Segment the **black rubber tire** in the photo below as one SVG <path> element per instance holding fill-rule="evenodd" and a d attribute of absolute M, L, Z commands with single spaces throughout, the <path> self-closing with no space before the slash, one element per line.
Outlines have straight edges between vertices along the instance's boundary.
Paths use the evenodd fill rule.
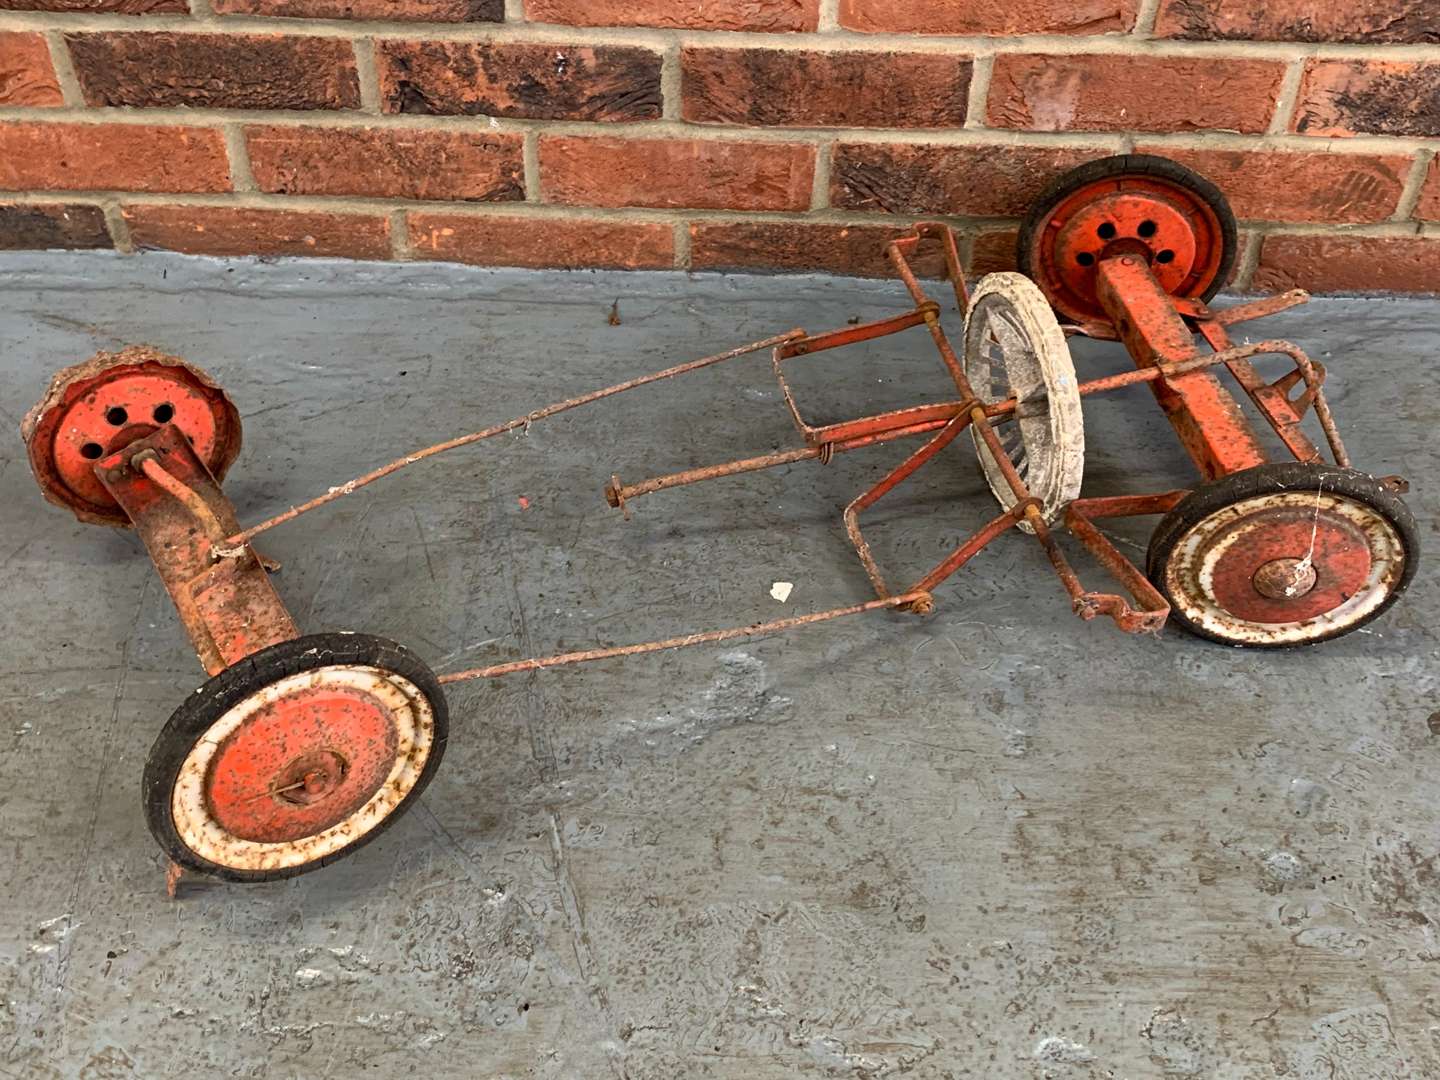
<path fill-rule="evenodd" d="M 1421 549 L 1419 532 L 1412 513 L 1400 496 L 1367 473 L 1337 466 L 1292 461 L 1265 464 L 1229 475 L 1195 489 L 1161 520 L 1152 534 L 1146 558 L 1146 575 L 1172 606 L 1171 620 L 1193 635 L 1235 647 L 1263 649 L 1302 648 L 1349 634 L 1379 617 L 1405 592 L 1417 572 Z M 1373 508 L 1395 527 L 1405 552 L 1405 564 L 1395 588 L 1385 600 L 1362 620 L 1329 634 L 1300 643 L 1242 643 L 1210 632 L 1188 620 L 1166 588 L 1164 568 L 1175 546 L 1188 530 L 1210 515 L 1240 500 L 1293 491 L 1314 491 L 1323 482 L 1324 490 L 1352 498 Z"/>
<path fill-rule="evenodd" d="M 330 632 L 309 635 L 270 646 L 244 659 L 208 680 L 176 709 L 152 746 L 144 771 L 142 797 L 147 826 L 167 857 L 186 869 L 231 882 L 258 883 L 293 877 L 329 865 L 363 847 L 401 817 L 420 797 L 441 763 L 448 739 L 448 711 L 442 687 L 433 671 L 409 649 L 392 641 L 370 635 Z M 336 664 L 363 664 L 398 674 L 411 682 L 428 698 L 433 710 L 434 733 L 430 755 L 414 787 L 389 816 L 348 846 L 312 862 L 277 870 L 249 871 L 225 867 L 198 856 L 186 846 L 175 827 L 170 808 L 172 791 L 183 763 L 198 739 L 233 706 L 271 683 L 294 674 Z"/>
<path fill-rule="evenodd" d="M 1017 267 L 1032 280 L 1040 281 L 1030 256 L 1034 236 L 1061 202 L 1076 190 L 1093 183 L 1122 175 L 1144 175 L 1167 180 L 1192 192 L 1215 211 L 1222 229 L 1222 248 L 1221 261 L 1214 279 L 1198 299 L 1208 302 L 1227 284 L 1233 272 L 1239 249 L 1237 221 L 1228 200 L 1218 186 L 1194 171 L 1172 160 L 1154 155 L 1132 154 L 1112 156 L 1085 163 L 1066 173 L 1053 182 L 1030 208 L 1022 223 L 1017 241 Z"/>

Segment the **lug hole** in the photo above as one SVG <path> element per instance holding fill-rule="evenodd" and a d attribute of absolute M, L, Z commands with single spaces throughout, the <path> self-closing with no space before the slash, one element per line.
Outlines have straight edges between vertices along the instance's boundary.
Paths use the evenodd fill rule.
<path fill-rule="evenodd" d="M 1097 232 L 1099 237 L 1103 240 L 1112 240 L 1117 234 L 1117 228 L 1112 222 L 1105 222 L 1099 226 Z"/>
<path fill-rule="evenodd" d="M 1158 263 L 1165 264 L 1169 264 L 1175 259 L 1175 253 L 1169 249 L 1164 249 L 1155 256 Z"/>
<path fill-rule="evenodd" d="M 1094 255 L 1088 252 L 1080 252 L 1076 257 L 1076 261 L 1082 266 L 1088 267 L 1094 264 L 1095 260 Z"/>
<path fill-rule="evenodd" d="M 118 427 L 122 426 L 128 421 L 128 412 L 122 407 L 116 406 L 108 409 L 105 414 L 106 421 L 113 426 Z"/>
<path fill-rule="evenodd" d="M 104 452 L 103 448 L 99 443 L 89 442 L 81 445 L 80 452 L 83 457 L 89 460 L 94 460 L 100 458 Z"/>
<path fill-rule="evenodd" d="M 1154 221 L 1146 220 L 1140 223 L 1137 230 L 1138 235 L 1143 238 L 1149 238 L 1154 236 L 1158 230 L 1158 227 Z"/>
<path fill-rule="evenodd" d="M 173 405 L 169 403 L 162 403 L 153 410 L 153 419 L 158 424 L 164 424 L 169 422 L 173 419 L 175 412 Z"/>

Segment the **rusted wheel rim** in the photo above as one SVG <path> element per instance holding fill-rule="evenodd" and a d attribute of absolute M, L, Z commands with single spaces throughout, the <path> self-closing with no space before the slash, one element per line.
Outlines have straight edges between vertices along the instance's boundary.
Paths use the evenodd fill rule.
<path fill-rule="evenodd" d="M 434 715 L 430 701 L 415 684 L 397 673 L 363 665 L 332 665 L 284 677 L 253 693 L 228 710 L 193 745 L 181 766 L 171 794 L 171 811 L 177 833 L 192 853 L 218 866 L 241 871 L 275 871 L 316 863 L 354 844 L 401 807 L 423 773 L 434 742 Z"/>
<path fill-rule="evenodd" d="M 1084 447 L 1083 413 L 1073 361 L 1063 334 L 1046 299 L 1034 283 L 1018 273 L 1003 272 L 985 276 L 974 290 L 966 318 L 964 356 L 965 374 L 979 397 L 988 402 L 1016 398 L 1015 412 L 992 423 L 1003 452 L 1032 495 L 1040 500 L 1045 521 L 1052 523 L 1067 504 L 1079 495 L 1083 475 Z M 982 470 L 999 503 L 1008 510 L 1018 500 L 984 438 L 973 426 L 971 433 Z M 1019 522 L 1022 531 L 1034 531 L 1029 522 Z"/>
<path fill-rule="evenodd" d="M 21 427 L 33 471 L 47 500 L 72 510 L 82 521 L 118 526 L 127 526 L 129 519 L 93 473 L 94 464 L 103 457 L 170 422 L 183 432 L 211 473 L 221 479 L 238 454 L 242 440 L 239 413 L 226 394 L 199 369 L 181 360 L 145 347 L 131 347 L 117 353 L 100 352 L 87 361 L 58 372 L 45 395 L 25 419 Z"/>
<path fill-rule="evenodd" d="M 1267 494 L 1238 501 L 1205 517 L 1180 537 L 1165 563 L 1164 582 L 1167 593 L 1186 618 L 1206 634 L 1240 644 L 1298 644 L 1335 635 L 1368 619 L 1397 589 L 1405 567 L 1405 547 L 1396 526 L 1372 506 L 1343 494 L 1320 491 L 1296 491 Z"/>
<path fill-rule="evenodd" d="M 1097 295 L 1097 267 L 1101 259 L 1121 245 L 1132 251 L 1148 251 L 1152 271 L 1169 294 L 1182 297 L 1203 297 L 1215 282 L 1225 259 L 1225 231 L 1219 214 L 1201 195 L 1182 185 L 1152 175 L 1117 175 L 1082 186 L 1062 199 L 1031 234 L 1028 263 L 1051 304 L 1061 313 L 1075 319 L 1107 319 Z"/>

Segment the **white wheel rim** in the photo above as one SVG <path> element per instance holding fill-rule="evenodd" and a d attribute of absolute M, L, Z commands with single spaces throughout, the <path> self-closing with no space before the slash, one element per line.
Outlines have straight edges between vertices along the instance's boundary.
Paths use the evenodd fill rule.
<path fill-rule="evenodd" d="M 317 861 L 353 844 L 377 827 L 403 803 L 417 783 L 430 756 L 434 738 L 434 711 L 427 697 L 415 684 L 394 672 L 368 666 L 334 665 L 294 674 L 264 687 L 228 710 L 195 743 L 181 765 L 171 793 L 171 814 L 177 833 L 189 851 L 217 866 L 244 871 L 267 871 L 287 869 Z M 212 761 L 223 744 L 252 715 L 290 693 L 319 687 L 357 692 L 375 697 L 387 707 L 396 733 L 394 763 L 385 780 L 359 809 L 323 831 L 297 840 L 275 843 L 258 842 L 233 835 L 218 824 L 209 808 L 205 783 Z"/>
<path fill-rule="evenodd" d="M 1039 500 L 1046 522 L 1053 522 L 1068 503 L 1078 497 L 1083 477 L 1084 447 L 1083 413 L 1073 362 L 1061 328 L 1041 290 L 1025 276 L 1015 273 L 996 273 L 983 278 L 971 296 L 965 335 L 965 372 L 977 397 L 989 404 L 1014 395 L 1020 403 L 1014 419 L 991 421 L 1004 449 L 1032 495 Z M 971 432 L 985 479 L 1003 508 L 1009 509 L 1018 501 L 979 430 Z"/>
<path fill-rule="evenodd" d="M 1334 492 L 1294 491 L 1257 496 L 1226 506 L 1193 525 L 1172 548 L 1163 569 L 1166 588 L 1174 605 L 1193 625 L 1216 637 L 1242 644 L 1299 644 L 1332 636 L 1366 620 L 1386 601 L 1403 575 L 1405 559 L 1404 542 L 1394 525 L 1370 505 Z M 1335 516 L 1355 526 L 1367 540 L 1371 563 L 1363 583 L 1341 605 L 1301 621 L 1267 623 L 1241 618 L 1222 607 L 1216 599 L 1214 576 L 1219 561 L 1242 536 L 1238 530 L 1214 540 L 1249 515 L 1285 509 Z"/>

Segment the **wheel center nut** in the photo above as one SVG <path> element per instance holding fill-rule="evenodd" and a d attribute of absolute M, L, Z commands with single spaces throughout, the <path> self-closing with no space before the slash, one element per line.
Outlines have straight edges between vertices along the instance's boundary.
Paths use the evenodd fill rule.
<path fill-rule="evenodd" d="M 303 755 L 293 761 L 280 773 L 271 789 L 280 799 L 299 805 L 311 805 L 325 798 L 339 788 L 346 774 L 346 763 L 340 755 L 332 751 L 324 750 Z"/>
<path fill-rule="evenodd" d="M 1314 589 L 1317 582 L 1317 575 L 1313 565 L 1308 559 L 1280 558 L 1265 563 L 1256 570 L 1252 578 L 1252 584 L 1260 595 L 1273 600 L 1286 600 L 1304 596 Z"/>

